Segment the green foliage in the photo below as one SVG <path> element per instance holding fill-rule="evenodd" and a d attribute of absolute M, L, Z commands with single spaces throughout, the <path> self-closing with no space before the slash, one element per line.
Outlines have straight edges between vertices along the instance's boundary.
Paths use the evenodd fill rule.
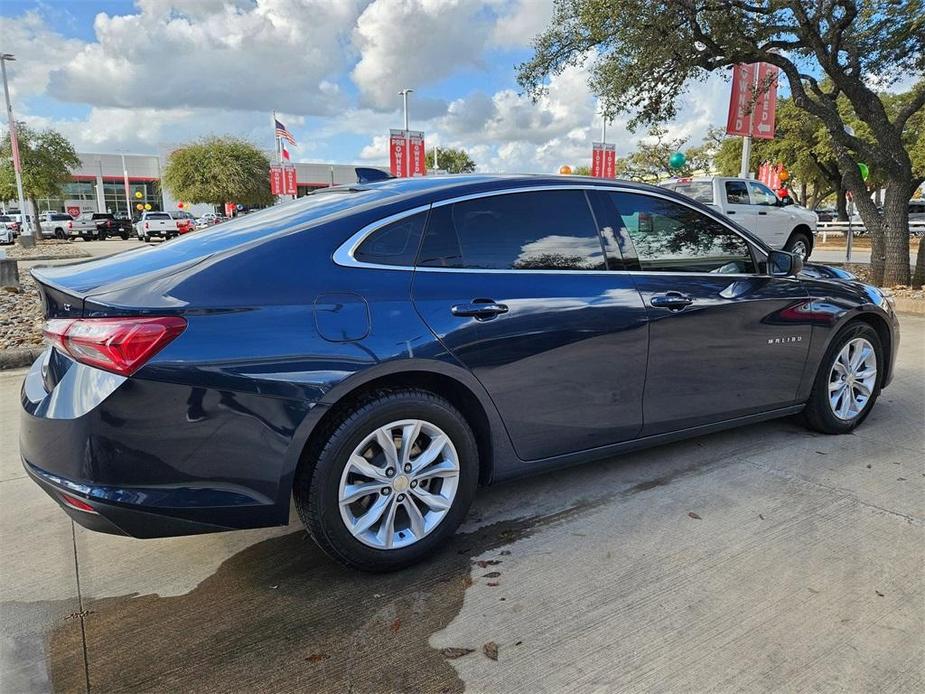
<path fill-rule="evenodd" d="M 34 130 L 19 122 L 17 130 L 22 170 L 23 189 L 25 197 L 30 200 L 48 197 L 59 197 L 64 184 L 70 181 L 72 171 L 80 165 L 80 160 L 73 146 L 62 134 L 50 129 Z M 11 160 L 12 154 L 9 131 L 0 145 L 0 200 L 15 200 L 17 196 L 14 167 Z"/>
<path fill-rule="evenodd" d="M 722 138 L 722 132 L 714 128 L 710 130 L 701 145 L 685 148 L 687 138 L 668 138 L 668 130 L 659 126 L 653 126 L 648 131 L 647 138 L 639 141 L 634 151 L 617 160 L 617 177 L 626 179 L 653 183 L 676 176 L 688 176 L 710 172 L 713 158 Z M 671 168 L 669 164 L 671 156 L 678 151 L 683 151 L 686 158 L 685 165 L 677 169 Z"/>
<path fill-rule="evenodd" d="M 263 152 L 249 142 L 231 137 L 209 137 L 176 149 L 170 154 L 163 175 L 163 183 L 175 198 L 194 203 L 207 203 L 215 205 L 233 202 L 251 206 L 272 204 L 273 200 L 269 187 L 269 173 L 270 161 Z"/>
<path fill-rule="evenodd" d="M 457 148 L 441 148 L 439 150 L 437 160 L 440 169 L 450 174 L 471 173 L 476 170 L 476 164 L 465 150 Z M 429 149 L 426 154 L 426 165 L 428 169 L 438 168 L 434 165 L 434 149 Z"/>
<path fill-rule="evenodd" d="M 585 165 L 576 166 L 573 170 L 573 174 L 577 176 L 591 176 L 591 170 L 590 166 Z"/>

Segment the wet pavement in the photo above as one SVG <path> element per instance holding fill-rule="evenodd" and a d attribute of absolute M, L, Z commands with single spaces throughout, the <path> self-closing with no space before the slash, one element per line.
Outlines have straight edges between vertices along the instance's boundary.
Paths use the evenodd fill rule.
<path fill-rule="evenodd" d="M 327 559 L 295 522 L 286 528 L 143 541 L 95 534 L 76 526 L 21 472 L 16 447 L 20 371 L 0 373 L 0 691 L 201 691 L 510 692 L 610 691 L 925 690 L 925 318 L 903 317 L 903 339 L 896 378 L 862 428 L 848 437 L 813 435 L 787 419 L 756 425 L 482 490 L 463 528 L 444 551 L 419 567 L 386 576 L 355 573 Z"/>

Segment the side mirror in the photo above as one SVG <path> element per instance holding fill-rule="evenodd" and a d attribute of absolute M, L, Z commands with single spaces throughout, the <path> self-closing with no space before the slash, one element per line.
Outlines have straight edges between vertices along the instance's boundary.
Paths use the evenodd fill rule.
<path fill-rule="evenodd" d="M 773 277 L 792 277 L 797 275 L 803 270 L 804 264 L 802 258 L 792 253 L 786 251 L 772 250 L 768 256 L 768 265 L 769 275 Z"/>

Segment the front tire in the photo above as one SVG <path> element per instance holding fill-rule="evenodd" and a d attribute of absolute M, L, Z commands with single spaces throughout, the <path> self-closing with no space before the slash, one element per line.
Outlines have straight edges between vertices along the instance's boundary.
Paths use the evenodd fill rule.
<path fill-rule="evenodd" d="M 812 242 L 809 236 L 802 232 L 793 232 L 784 249 L 785 250 L 799 256 L 804 262 L 808 260 L 812 250 Z"/>
<path fill-rule="evenodd" d="M 478 449 L 471 429 L 462 414 L 451 403 L 431 392 L 415 389 L 375 392 L 333 421 L 306 456 L 295 478 L 294 495 L 299 516 L 318 545 L 336 560 L 359 570 L 379 572 L 401 569 L 419 561 L 446 544 L 464 518 L 475 494 L 479 474 Z"/>
<path fill-rule="evenodd" d="M 882 344 L 876 331 L 867 323 L 852 323 L 845 327 L 833 340 L 820 364 L 809 400 L 803 413 L 803 419 L 809 428 L 827 434 L 845 434 L 850 432 L 865 420 L 879 395 L 884 361 Z"/>

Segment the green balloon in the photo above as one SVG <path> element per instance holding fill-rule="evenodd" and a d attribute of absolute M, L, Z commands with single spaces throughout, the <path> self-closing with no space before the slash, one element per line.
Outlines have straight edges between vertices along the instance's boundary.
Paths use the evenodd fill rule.
<path fill-rule="evenodd" d="M 686 161 L 686 157 L 684 153 L 679 151 L 672 154 L 669 160 L 669 166 L 674 169 L 680 169 L 685 165 Z"/>
<path fill-rule="evenodd" d="M 861 177 L 863 181 L 868 180 L 870 174 L 868 166 L 864 163 L 859 163 L 858 166 Z"/>

